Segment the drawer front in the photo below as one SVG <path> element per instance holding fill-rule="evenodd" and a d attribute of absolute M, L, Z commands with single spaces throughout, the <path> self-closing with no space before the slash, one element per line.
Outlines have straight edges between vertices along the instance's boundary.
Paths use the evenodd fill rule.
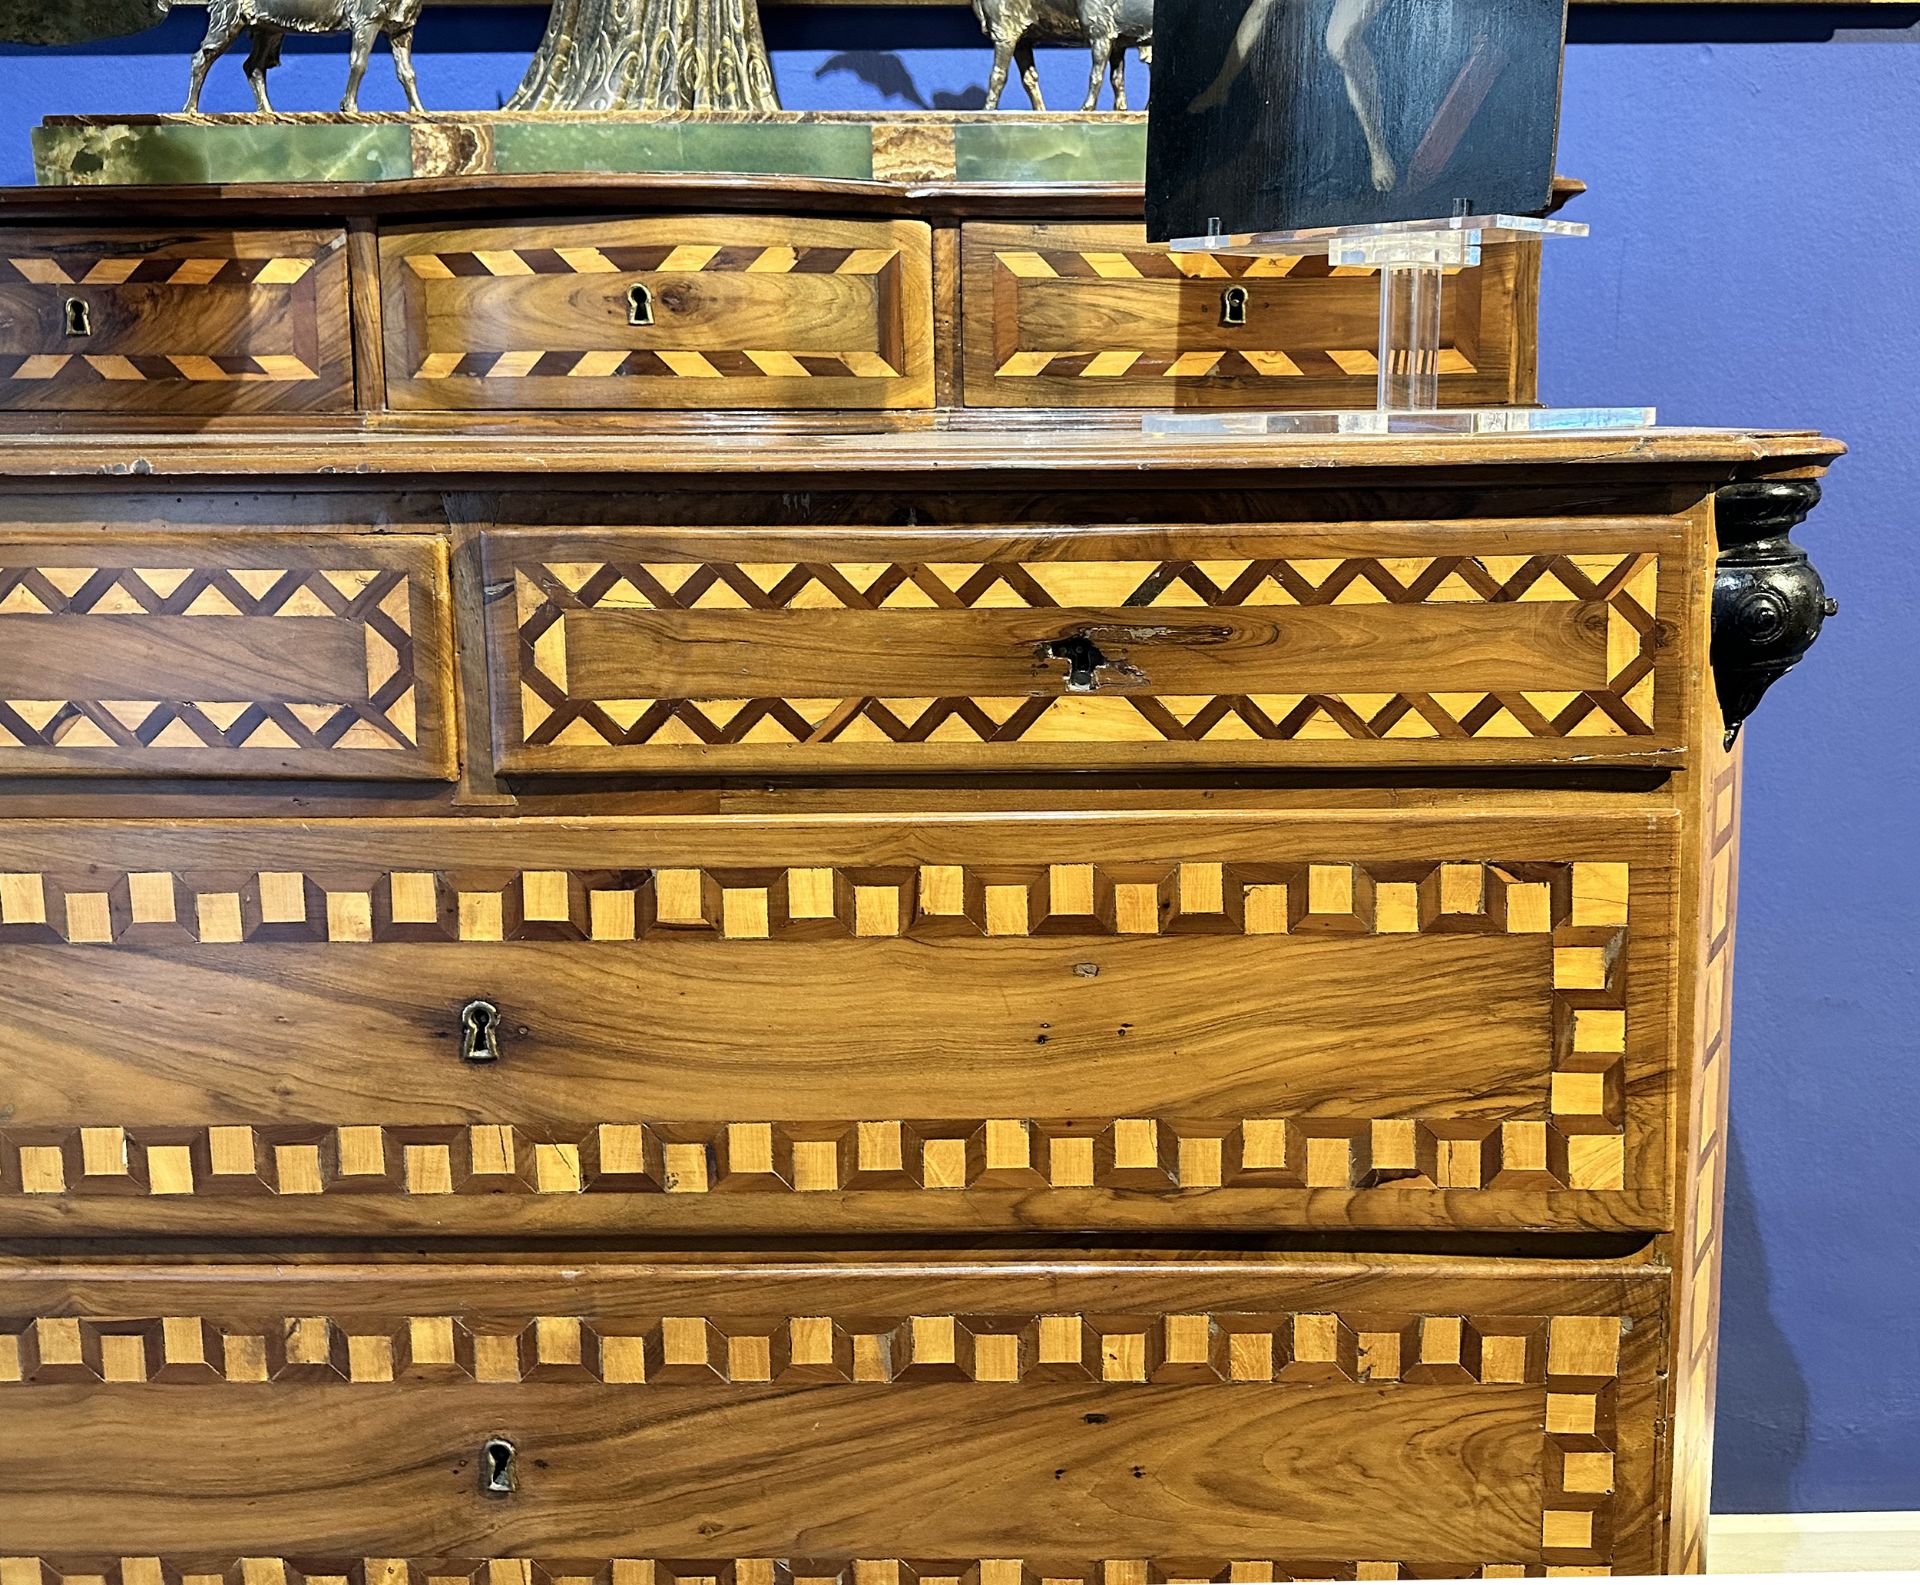
<path fill-rule="evenodd" d="M 19 537 L 0 541 L 0 673 L 9 683 L 0 703 L 0 774 L 449 779 L 452 775 L 450 623 L 446 554 L 436 538 L 303 534 L 297 541 L 261 535 L 102 536 L 68 542 Z"/>
<path fill-rule="evenodd" d="M 912 408 L 932 406 L 931 232 L 924 223 L 832 221 L 746 215 L 676 216 L 647 219 L 517 224 L 509 228 L 398 228 L 382 236 L 389 401 L 398 408 Z"/>
<path fill-rule="evenodd" d="M 1221 768 L 1237 766 L 1643 762 L 1677 754 L 1686 740 L 1688 627 L 1693 620 L 1682 518 L 1317 525 L 1249 529 L 821 532 L 738 529 L 488 534 L 484 546 L 497 765 L 510 773 Z"/>
<path fill-rule="evenodd" d="M 1390 1227 L 1653 1229 L 1667 1227 L 1675 822 L 1658 814 L 1494 818 L 1383 812 L 1347 815 L 622 822 L 603 825 L 315 823 L 296 832 L 232 825 L 16 828 L 0 831 L 0 1041 L 11 1055 L 0 1088 L 0 1228 L 279 1234 L 319 1231 L 763 1233 L 920 1229 Z M 498 1008 L 496 1041 L 463 1037 L 473 1001 Z"/>
<path fill-rule="evenodd" d="M 208 415 L 339 411 L 352 407 L 353 387 L 344 233 L 336 229 L 140 233 L 13 229 L 0 234 L 0 409 Z"/>
<path fill-rule="evenodd" d="M 979 223 L 963 227 L 965 403 L 988 407 L 1205 406 L 1301 409 L 1371 406 L 1378 372 L 1378 276 L 1370 270 L 1330 266 L 1324 257 L 1246 258 L 1170 251 L 1147 244 L 1143 227 L 1126 225 Z M 1442 298 L 1441 403 L 1450 406 L 1500 405 L 1526 399 L 1521 381 L 1531 378 L 1533 324 L 1523 316 L 1525 256 L 1515 244 L 1486 247 L 1482 266 L 1449 274 Z"/>
<path fill-rule="evenodd" d="M 1517 1262 L 1456 1276 L 1440 1261 L 1407 1275 L 1349 1265 L 1336 1277 L 1303 1265 L 1099 1264 L 1068 1258 L 1040 1271 L 1009 1266 L 506 1266 L 186 1270 L 7 1278 L 0 1292 L 0 1391 L 10 1425 L 5 1546 L 37 1582 L 81 1573 L 118 1582 L 226 1571 L 252 1579 L 363 1577 L 421 1585 L 432 1579 L 951 1581 L 1377 1578 L 1652 1570 L 1658 1276 L 1529 1276 Z M 482 1471 L 504 1469 L 513 1490 L 485 1494 Z"/>

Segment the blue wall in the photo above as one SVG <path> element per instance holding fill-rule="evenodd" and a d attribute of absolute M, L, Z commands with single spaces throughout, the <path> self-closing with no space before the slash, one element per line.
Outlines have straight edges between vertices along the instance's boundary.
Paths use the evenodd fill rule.
<path fill-rule="evenodd" d="M 1577 210 L 1595 236 L 1551 248 L 1544 298 L 1544 395 L 1557 402 L 1655 402 L 1670 422 L 1820 426 L 1853 444 L 1803 537 L 1843 608 L 1804 671 L 1776 690 L 1748 733 L 1749 801 L 1745 828 L 1717 1506 L 1728 1511 L 1920 1508 L 1920 1026 L 1916 1016 L 1920 647 L 1914 641 L 1915 382 L 1920 365 L 1920 10 L 1721 6 L 1577 12 L 1567 68 L 1561 168 L 1594 185 Z M 770 10 L 767 24 L 783 101 L 793 109 L 977 105 L 989 62 L 969 13 L 871 10 L 823 14 Z M 177 109 L 199 18 L 184 14 L 153 33 L 105 50 L 0 53 L 0 181 L 28 181 L 27 128 L 44 113 Z M 541 8 L 430 11 L 420 29 L 420 77 L 430 106 L 492 107 L 512 90 L 544 24 Z M 337 100 L 344 65 L 334 44 L 291 45 L 275 86 L 282 109 L 325 108 Z M 1043 60 L 1050 104 L 1076 105 L 1085 80 L 1081 56 L 1065 50 Z M 208 109 L 249 108 L 236 56 L 215 70 Z M 369 72 L 368 108 L 400 108 L 384 58 Z"/>

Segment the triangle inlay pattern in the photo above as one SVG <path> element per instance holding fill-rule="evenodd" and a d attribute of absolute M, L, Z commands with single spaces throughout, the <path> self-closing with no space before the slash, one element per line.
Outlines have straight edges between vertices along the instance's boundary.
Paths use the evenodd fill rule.
<path fill-rule="evenodd" d="M 1063 732 L 1079 742 L 1387 741 L 1635 737 L 1653 734 L 1659 564 L 1651 551 L 1588 555 L 1363 557 L 1140 562 L 824 563 L 533 562 L 516 565 L 520 726 L 527 746 L 659 746 L 866 743 L 1005 743 L 1056 740 Z M 1606 613 L 1609 674 L 1604 688 L 1208 695 L 1058 694 L 1020 697 L 594 698 L 573 694 L 555 656 L 567 612 L 602 608 L 673 611 L 809 609 L 875 613 L 872 644 L 884 648 L 886 613 L 912 609 L 1099 607 L 1129 617 L 1151 608 L 1459 604 L 1493 605 L 1519 601 L 1598 603 Z"/>
<path fill-rule="evenodd" d="M 0 753 L 9 748 L 139 750 L 402 750 L 416 747 L 416 681 L 411 588 L 403 569 L 215 568 L 88 566 L 0 566 L 0 623 L 11 617 L 128 618 L 216 623 L 226 618 L 263 616 L 289 620 L 288 645 L 299 645 L 299 619 L 330 619 L 358 625 L 366 646 L 366 678 L 363 696 L 351 699 L 263 700 L 234 696 L 207 698 L 0 698 Z M 83 627 L 71 642 L 86 644 Z"/>

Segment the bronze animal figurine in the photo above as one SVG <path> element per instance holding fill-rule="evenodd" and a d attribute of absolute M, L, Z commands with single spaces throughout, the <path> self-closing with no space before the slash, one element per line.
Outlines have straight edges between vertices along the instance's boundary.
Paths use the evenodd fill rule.
<path fill-rule="evenodd" d="M 1018 62 L 1022 82 L 1036 111 L 1045 109 L 1033 56 L 1034 42 L 1086 42 L 1090 48 L 1092 69 L 1083 111 L 1095 110 L 1104 77 L 1111 76 L 1116 110 L 1126 110 L 1125 59 L 1127 49 L 1135 48 L 1144 62 L 1152 64 L 1153 0 L 971 0 L 977 18 L 995 47 L 995 58 L 988 85 L 986 109 L 998 109 L 1012 62 Z"/>
<path fill-rule="evenodd" d="M 358 92 L 374 42 L 383 31 L 388 35 L 397 75 L 412 110 L 422 111 L 411 55 L 413 34 L 423 0 L 208 0 L 208 31 L 193 60 L 186 114 L 197 114 L 207 71 L 245 31 L 251 34 L 251 48 L 244 67 L 260 112 L 272 113 L 266 87 L 266 73 L 279 63 L 284 34 L 289 31 L 309 33 L 351 32 L 351 52 L 348 82 L 341 106 L 343 112 L 357 111 Z"/>

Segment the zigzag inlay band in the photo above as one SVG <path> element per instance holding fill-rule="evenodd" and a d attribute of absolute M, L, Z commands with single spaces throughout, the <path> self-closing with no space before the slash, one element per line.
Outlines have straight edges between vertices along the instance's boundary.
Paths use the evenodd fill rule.
<path fill-rule="evenodd" d="M 238 618 L 332 619 L 360 626 L 365 650 L 364 697 L 356 699 L 266 700 L 239 698 L 159 699 L 139 696 L 96 699 L 0 698 L 0 748 L 93 749 L 402 750 L 416 747 L 416 687 L 412 587 L 405 570 L 386 568 L 161 567 L 0 565 L 0 622 L 10 617 L 119 618 L 207 621 Z M 301 635 L 296 626 L 287 637 L 297 644 Z"/>
<path fill-rule="evenodd" d="M 1650 552 L 1588 555 L 1300 558 L 1181 561 L 1016 561 L 969 563 L 522 562 L 515 567 L 521 731 L 528 747 L 869 743 L 1184 742 L 1623 737 L 1653 733 L 1659 560 Z M 567 684 L 564 622 L 573 610 L 841 610 L 879 614 L 912 610 L 1236 608 L 1357 605 L 1500 605 L 1514 602 L 1559 602 L 1602 607 L 1606 639 L 1605 688 L 1209 695 L 1125 693 L 975 697 L 796 697 L 729 699 L 581 697 Z"/>

